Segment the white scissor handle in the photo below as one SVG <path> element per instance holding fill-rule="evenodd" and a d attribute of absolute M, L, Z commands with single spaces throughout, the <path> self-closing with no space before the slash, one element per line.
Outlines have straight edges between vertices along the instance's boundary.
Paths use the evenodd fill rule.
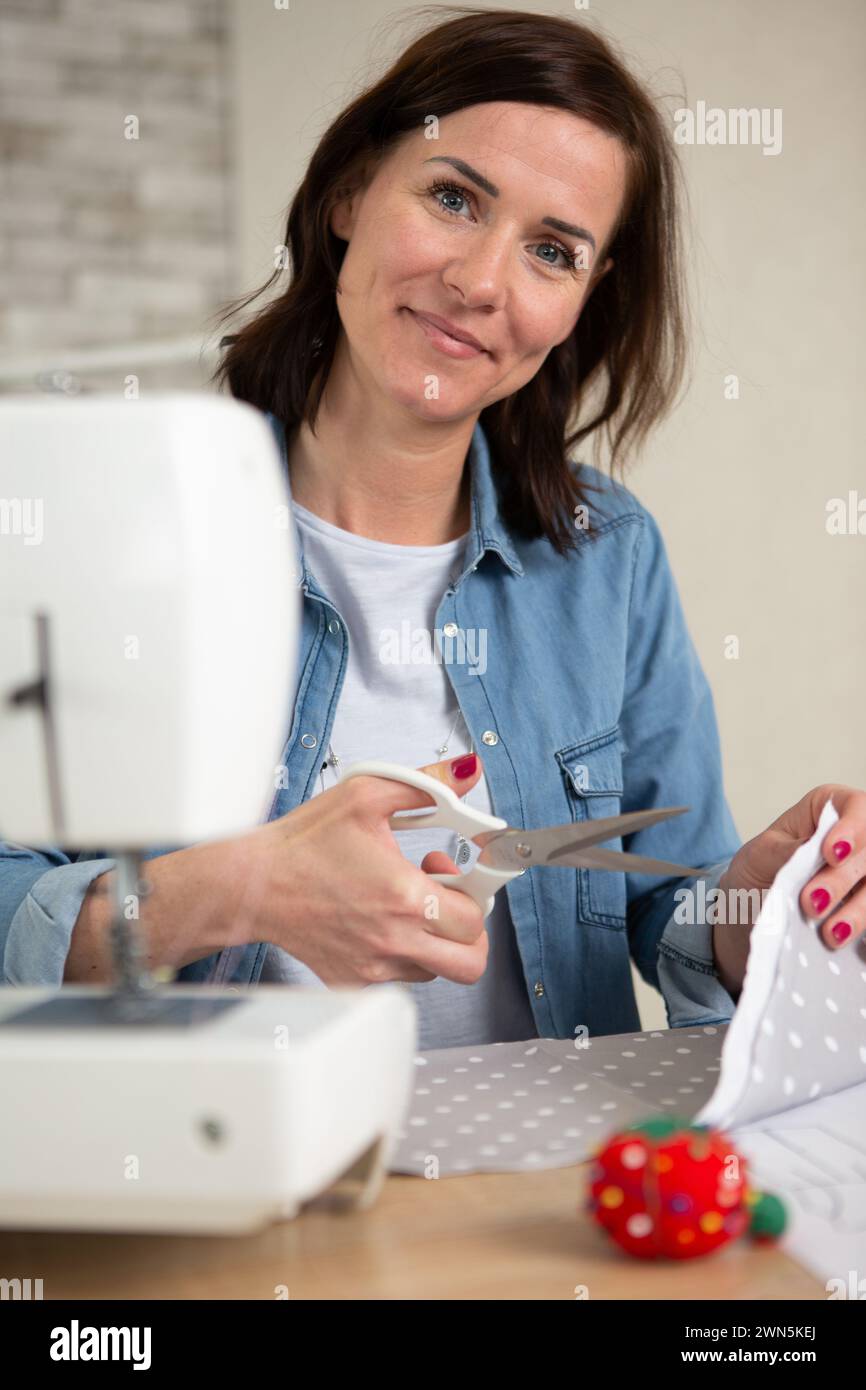
<path fill-rule="evenodd" d="M 422 814 L 395 813 L 388 818 L 391 830 L 412 830 L 439 827 L 452 829 L 470 839 L 480 831 L 508 829 L 508 822 L 468 806 L 452 789 L 437 779 L 417 769 L 380 760 L 365 760 L 351 765 L 344 773 L 341 781 L 356 776 L 368 775 L 399 781 L 428 793 L 436 803 L 435 808 Z M 476 863 L 468 873 L 454 874 L 429 874 L 430 879 L 468 895 L 479 905 L 486 918 L 493 908 L 495 892 L 506 883 L 526 870 L 500 870 Z"/>
<path fill-rule="evenodd" d="M 423 814 L 396 813 L 389 818 L 389 827 L 396 830 L 411 830 L 438 827 L 450 828 L 469 838 L 483 830 L 506 829 L 508 824 L 505 820 L 479 811 L 465 804 L 451 788 L 436 778 L 417 769 L 381 760 L 365 760 L 351 765 L 342 776 L 342 782 L 354 776 L 369 775 L 398 781 L 429 793 L 437 807 Z"/>

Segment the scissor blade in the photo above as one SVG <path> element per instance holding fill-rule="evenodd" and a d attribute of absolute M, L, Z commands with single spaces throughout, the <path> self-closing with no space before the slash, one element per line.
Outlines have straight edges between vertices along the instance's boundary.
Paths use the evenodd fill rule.
<path fill-rule="evenodd" d="M 617 872 L 632 872 L 665 875 L 672 874 L 692 877 L 706 872 L 708 866 L 697 868 L 635 854 L 599 848 L 576 850 L 573 854 L 563 851 L 548 859 L 547 866 L 570 866 L 609 870 Z"/>
<path fill-rule="evenodd" d="M 561 864 L 561 855 L 576 853 L 599 843 L 642 828 L 687 811 L 690 807 L 672 807 L 635 812 L 578 823 L 573 821 L 553 827 L 529 831 L 514 829 L 484 832 L 473 837 L 482 848 L 478 861 L 493 868 L 512 869 L 526 868 L 538 864 Z"/>

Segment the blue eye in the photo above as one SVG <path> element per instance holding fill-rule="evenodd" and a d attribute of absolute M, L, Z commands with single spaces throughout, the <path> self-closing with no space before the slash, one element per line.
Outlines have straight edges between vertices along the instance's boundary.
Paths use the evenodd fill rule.
<path fill-rule="evenodd" d="M 432 186 L 430 190 L 431 194 L 437 195 L 441 193 L 446 193 L 452 196 L 460 198 L 466 201 L 467 197 L 466 190 L 461 189 L 459 186 L 445 182 L 440 182 Z M 444 211 L 455 212 L 455 209 L 446 207 L 440 203 Z"/>
<path fill-rule="evenodd" d="M 442 210 L 456 216 L 461 216 L 460 211 L 447 206 L 437 198 L 439 194 L 446 194 L 471 204 L 472 194 L 462 186 L 449 181 L 440 181 L 430 187 L 429 192 L 432 196 L 436 196 L 438 205 Z M 538 247 L 548 248 L 557 252 L 563 257 L 565 264 L 558 265 L 552 260 L 542 261 L 553 269 L 563 269 L 568 270 L 575 274 L 579 272 L 575 255 L 562 245 L 552 240 L 547 240 L 537 244 Z"/>

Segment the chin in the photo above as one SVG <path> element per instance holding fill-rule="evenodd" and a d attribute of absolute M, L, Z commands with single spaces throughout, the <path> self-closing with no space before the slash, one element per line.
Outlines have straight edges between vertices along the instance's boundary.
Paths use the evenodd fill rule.
<path fill-rule="evenodd" d="M 404 387 L 392 389 L 388 393 L 391 398 L 420 420 L 432 422 L 444 422 L 454 419 L 462 419 L 472 410 L 472 402 L 467 403 L 450 395 L 448 401 L 442 398 L 428 400 L 421 394 L 408 391 Z"/>

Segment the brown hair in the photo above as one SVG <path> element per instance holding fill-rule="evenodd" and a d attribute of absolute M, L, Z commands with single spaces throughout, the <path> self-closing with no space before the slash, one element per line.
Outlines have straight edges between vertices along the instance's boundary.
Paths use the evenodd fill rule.
<path fill-rule="evenodd" d="M 573 511 L 593 487 L 568 460 L 573 447 L 602 426 L 611 445 L 611 472 L 672 406 L 686 366 L 685 295 L 681 257 L 677 178 L 681 171 L 663 114 L 602 36 L 575 20 L 519 11 L 436 6 L 423 8 L 459 14 L 416 38 L 378 81 L 363 91 L 332 122 L 319 141 L 289 211 L 284 240 L 291 262 L 291 283 L 236 334 L 221 340 L 228 348 L 213 378 L 233 395 L 279 417 L 288 437 L 303 420 L 313 429 L 341 328 L 335 290 L 346 244 L 329 229 L 330 212 L 407 133 L 420 130 L 431 113 L 439 117 L 491 99 L 565 109 L 619 138 L 627 153 L 627 184 L 621 215 L 595 265 L 612 255 L 615 266 L 596 283 L 571 335 L 551 350 L 534 377 L 514 393 L 482 410 L 480 420 L 488 440 L 503 518 L 513 532 L 529 538 L 546 535 L 560 554 L 594 529 L 576 532 Z M 220 323 L 266 291 L 283 271 L 279 266 L 259 290 L 229 306 Z M 596 413 L 578 423 L 589 394 L 599 391 Z"/>

